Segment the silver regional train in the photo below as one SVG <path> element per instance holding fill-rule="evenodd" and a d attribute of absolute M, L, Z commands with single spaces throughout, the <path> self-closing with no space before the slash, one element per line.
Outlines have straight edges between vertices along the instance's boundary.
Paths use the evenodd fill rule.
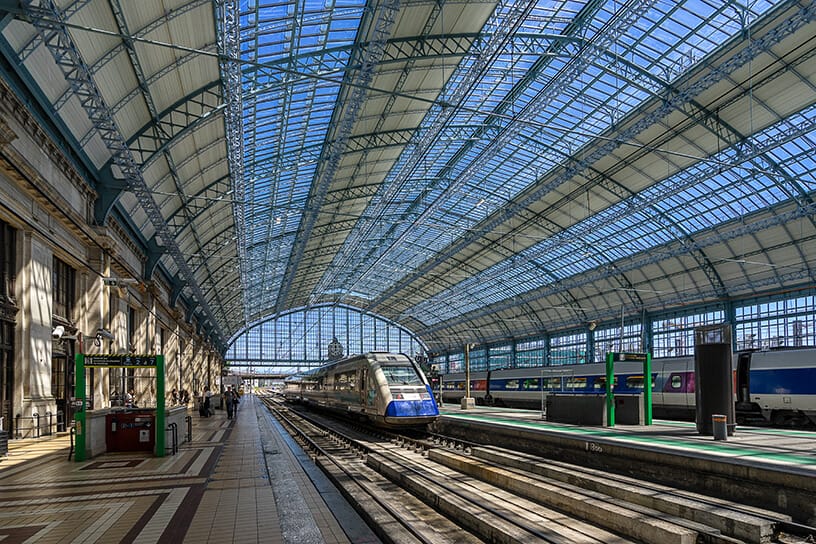
<path fill-rule="evenodd" d="M 794 349 L 735 353 L 732 358 L 736 414 L 738 423 L 771 423 L 777 425 L 816 425 L 816 349 Z M 605 394 L 605 363 L 494 370 L 490 372 L 471 372 L 471 395 L 478 404 L 492 404 L 513 407 L 541 409 L 545 395 L 552 393 Z M 695 378 L 693 357 L 677 358 L 653 359 L 652 366 L 653 415 L 665 419 L 695 419 Z M 615 362 L 614 389 L 615 393 L 634 394 L 642 392 L 644 382 L 642 362 Z M 442 397 L 444 402 L 458 402 L 465 394 L 465 373 L 455 373 L 442 376 Z"/>
<path fill-rule="evenodd" d="M 372 352 L 347 358 L 287 379 L 284 394 L 287 400 L 312 405 L 370 422 L 376 425 L 392 427 L 422 426 L 435 420 L 440 415 L 429 384 L 419 365 L 406 355 L 382 352 Z"/>

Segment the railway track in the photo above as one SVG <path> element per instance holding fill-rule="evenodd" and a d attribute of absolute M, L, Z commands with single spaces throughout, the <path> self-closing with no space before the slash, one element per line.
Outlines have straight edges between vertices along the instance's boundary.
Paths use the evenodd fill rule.
<path fill-rule="evenodd" d="M 332 480 L 382 540 L 389 543 L 459 543 L 484 542 L 519 543 L 611 543 L 642 542 L 666 544 L 813 543 L 812 528 L 798 526 L 778 514 L 711 497 L 493 447 L 485 447 L 439 436 L 410 436 L 355 426 L 265 399 L 272 413 Z"/>

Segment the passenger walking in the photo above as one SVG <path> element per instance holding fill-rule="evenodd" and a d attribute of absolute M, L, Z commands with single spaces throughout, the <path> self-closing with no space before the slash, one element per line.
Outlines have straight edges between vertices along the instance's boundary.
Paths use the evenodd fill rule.
<path fill-rule="evenodd" d="M 228 420 L 233 418 L 235 396 L 229 385 L 225 390 L 223 395 L 226 406 Z"/>

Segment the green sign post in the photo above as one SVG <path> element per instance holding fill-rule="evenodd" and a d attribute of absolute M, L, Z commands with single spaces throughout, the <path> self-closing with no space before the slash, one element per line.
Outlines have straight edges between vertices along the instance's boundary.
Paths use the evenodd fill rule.
<path fill-rule="evenodd" d="M 156 390 L 157 396 L 155 423 L 155 456 L 160 457 L 165 457 L 165 422 L 166 418 L 165 407 L 164 355 L 121 355 L 115 354 L 93 355 L 76 354 L 75 359 L 75 396 L 74 401 L 76 409 L 74 414 L 76 439 L 74 459 L 79 462 L 86 460 L 86 448 L 87 426 L 85 390 L 85 368 L 156 368 L 157 386 Z"/>
<path fill-rule="evenodd" d="M 607 419 L 607 426 L 611 427 L 615 427 L 615 407 L 613 386 L 614 384 L 614 356 L 616 354 L 609 352 L 606 356 L 606 376 L 605 387 L 606 397 Z"/>
<path fill-rule="evenodd" d="M 614 383 L 614 362 L 619 361 L 643 361 L 643 391 L 644 413 L 644 421 L 645 425 L 652 425 L 652 387 L 651 364 L 651 353 L 637 353 L 607 352 L 606 357 L 606 396 L 607 418 L 607 426 L 611 427 L 615 427 L 615 409 L 613 385 Z"/>

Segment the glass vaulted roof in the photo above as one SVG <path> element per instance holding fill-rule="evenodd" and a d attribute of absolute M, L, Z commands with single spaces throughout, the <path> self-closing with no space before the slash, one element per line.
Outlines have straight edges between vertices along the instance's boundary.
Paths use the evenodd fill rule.
<path fill-rule="evenodd" d="M 816 254 L 814 213 L 816 116 L 816 27 L 813 4 L 793 1 L 633 0 L 464 1 L 219 0 L 144 2 L 138 10 L 118 0 L 28 4 L 23 17 L 7 18 L 2 34 L 4 53 L 25 69 L 25 83 L 67 130 L 72 149 L 101 174 L 112 161 L 132 183 L 115 205 L 147 240 L 158 238 L 166 249 L 157 264 L 220 339 L 232 338 L 247 325 L 298 309 L 334 303 L 375 313 L 412 331 L 432 350 L 456 349 L 464 342 L 497 342 L 616 318 L 624 307 L 635 314 L 813 285 Z M 105 104 L 90 104 L 75 92 L 95 88 Z M 61 31 L 77 56 L 52 40 Z M 112 142 L 109 118 L 118 132 Z"/>

